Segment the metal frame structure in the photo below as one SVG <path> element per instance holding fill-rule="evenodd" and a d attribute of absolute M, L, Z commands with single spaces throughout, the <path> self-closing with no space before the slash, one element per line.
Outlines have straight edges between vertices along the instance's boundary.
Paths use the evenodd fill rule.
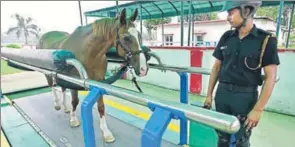
<path fill-rule="evenodd" d="M 140 12 L 139 14 L 140 26 L 140 30 L 142 35 L 142 20 L 149 19 L 161 18 L 163 19 L 167 17 L 180 16 L 181 18 L 181 24 L 180 37 L 181 43 L 180 41 L 181 46 L 184 46 L 183 38 L 184 30 L 183 32 L 184 24 L 183 19 L 185 15 L 189 15 L 189 19 L 188 24 L 189 24 L 188 31 L 188 36 L 193 35 L 190 37 L 192 38 L 188 37 L 188 46 L 192 45 L 191 41 L 194 41 L 194 37 L 193 33 L 194 27 L 194 21 L 190 18 L 195 14 L 201 13 L 216 12 L 222 10 L 223 2 L 221 1 L 186 1 L 188 2 L 182 1 L 137 1 L 119 5 L 116 0 L 116 5 L 109 7 L 92 11 L 85 12 L 84 14 L 87 23 L 87 17 L 115 17 L 119 9 L 126 8 L 128 14 L 130 14 L 135 8 L 139 8 Z M 278 1 L 262 1 L 262 7 L 275 6 L 280 6 L 278 14 L 277 26 L 276 31 L 276 36 L 279 36 L 280 31 L 281 17 L 284 5 L 289 4 L 293 5 L 292 12 L 294 14 L 294 9 L 295 1 L 285 1 L 282 0 Z M 289 23 L 288 32 L 287 42 L 285 47 L 288 48 L 291 26 Z M 164 27 L 162 23 L 162 35 L 164 31 Z M 163 35 L 162 37 L 162 45 L 164 42 Z M 291 23 L 293 18 L 293 15 L 291 15 Z M 190 28 L 192 24 L 192 29 Z"/>
<path fill-rule="evenodd" d="M 83 77 L 79 78 L 72 77 L 53 71 L 46 69 L 44 69 L 34 66 L 16 61 L 2 55 L 1 58 L 5 60 L 13 63 L 21 67 L 29 69 L 40 72 L 45 74 L 54 75 L 58 78 L 68 81 L 70 83 L 79 85 L 84 87 L 90 90 L 90 92 L 82 103 L 81 107 L 82 121 L 84 137 L 85 147 L 95 147 L 95 136 L 93 126 L 93 117 L 92 112 L 93 106 L 99 97 L 106 94 L 112 95 L 125 100 L 130 101 L 143 106 L 149 107 L 153 113 L 146 125 L 143 131 L 141 139 L 142 147 L 153 146 L 160 146 L 163 134 L 167 127 L 171 119 L 189 120 L 201 123 L 221 131 L 229 133 L 235 133 L 239 130 L 240 126 L 239 120 L 235 117 L 230 115 L 224 114 L 214 111 L 207 110 L 202 108 L 184 104 L 160 100 L 158 98 L 152 97 L 148 95 L 106 84 L 84 78 Z M 83 75 L 84 67 L 72 59 L 71 61 L 66 63 L 74 64 L 81 71 L 79 75 Z M 155 132 L 154 127 L 160 128 Z M 185 94 L 187 98 L 187 91 Z M 20 58 L 23 55 L 19 55 Z"/>

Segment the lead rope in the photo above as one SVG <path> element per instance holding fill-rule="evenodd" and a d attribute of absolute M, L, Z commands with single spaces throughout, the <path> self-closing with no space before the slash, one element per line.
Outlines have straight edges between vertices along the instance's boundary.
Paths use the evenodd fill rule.
<path fill-rule="evenodd" d="M 142 93 L 143 93 L 136 80 L 136 78 L 132 70 L 132 68 L 128 68 L 131 70 L 129 70 L 132 76 L 132 81 L 135 85 L 138 90 Z"/>
<path fill-rule="evenodd" d="M 252 68 L 248 66 L 247 61 L 247 57 L 245 57 L 244 61 L 247 68 L 249 68 L 251 70 L 256 70 L 260 68 L 262 64 L 262 61 L 263 57 L 266 47 L 267 44 L 270 37 L 268 34 L 264 40 L 262 47 L 262 51 L 261 52 L 258 66 L 256 68 Z"/>

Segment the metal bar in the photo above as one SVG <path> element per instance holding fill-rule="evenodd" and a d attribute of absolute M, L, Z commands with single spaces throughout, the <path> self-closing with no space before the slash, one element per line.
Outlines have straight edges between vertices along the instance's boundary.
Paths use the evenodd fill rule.
<path fill-rule="evenodd" d="M 281 21 L 281 16 L 283 9 L 284 1 L 280 0 L 280 7 L 278 16 L 277 21 L 276 35 L 278 37 L 279 36 Z"/>
<path fill-rule="evenodd" d="M 192 18 L 191 13 L 192 9 L 191 4 L 192 6 L 191 1 L 189 1 L 190 5 L 189 14 L 188 15 L 189 19 L 188 24 L 189 25 L 188 28 L 188 42 L 187 46 L 191 46 L 190 38 L 191 34 L 190 31 L 191 33 L 191 16 Z"/>
<path fill-rule="evenodd" d="M 213 8 L 213 4 L 212 1 L 209 1 L 210 7 Z"/>
<path fill-rule="evenodd" d="M 149 12 L 148 10 L 147 12 L 147 8 L 146 10 L 143 6 L 142 8 L 149 14 L 150 20 L 151 18 L 151 14 Z"/>
<path fill-rule="evenodd" d="M 286 45 L 286 47 L 287 49 L 289 45 L 290 33 L 292 25 L 293 18 L 294 14 L 294 10 L 295 4 L 293 4 L 291 13 L 289 25 L 288 29 L 288 33 Z"/>
<path fill-rule="evenodd" d="M 209 75 L 211 74 L 211 70 L 209 69 L 197 67 L 179 67 L 167 65 L 160 66 L 160 65 L 153 64 L 149 64 L 150 67 L 156 69 L 163 70 L 163 68 L 166 70 L 177 72 L 185 72 L 199 74 Z M 276 82 L 278 82 L 280 78 L 278 75 L 276 78 Z M 262 79 L 265 80 L 265 75 L 261 75 Z"/>
<path fill-rule="evenodd" d="M 85 15 L 86 26 L 88 23 L 87 16 L 85 14 L 84 17 Z"/>
<path fill-rule="evenodd" d="M 214 111 L 212 111 L 197 107 L 176 102 L 162 100 L 159 98 L 153 97 L 146 94 L 139 93 L 134 91 L 114 86 L 87 79 L 79 79 L 74 77 L 70 77 L 66 75 L 42 69 L 15 61 L 10 61 L 21 66 L 37 71 L 47 74 L 56 75 L 57 77 L 72 83 L 82 86 L 89 89 L 91 87 L 97 87 L 105 89 L 107 93 L 116 97 L 121 98 L 125 100 L 133 102 L 140 105 L 147 106 L 150 102 L 161 107 L 174 109 L 177 111 L 182 111 L 188 120 L 195 121 L 216 129 L 230 134 L 235 133 L 239 130 L 240 126 L 239 120 L 236 117 Z"/>
<path fill-rule="evenodd" d="M 155 7 L 159 9 L 160 12 L 161 10 L 162 16 L 163 18 L 164 14 L 164 13 L 161 8 L 157 6 L 154 2 L 151 2 Z"/>
<path fill-rule="evenodd" d="M 79 7 L 80 17 L 80 21 L 82 27 L 83 26 L 82 15 L 81 4 L 80 0 L 78 1 Z"/>
<path fill-rule="evenodd" d="M 175 10 L 177 14 L 178 16 L 179 14 L 179 12 L 173 3 L 170 2 L 172 1 L 168 1 L 172 6 Z"/>
<path fill-rule="evenodd" d="M 66 63 L 75 67 L 79 73 L 80 77 L 84 79 L 88 79 L 88 75 L 84 67 L 78 60 L 74 59 L 68 59 L 67 58 Z"/>
<path fill-rule="evenodd" d="M 194 38 L 195 40 L 194 35 L 194 29 L 195 25 L 194 22 L 195 24 L 195 19 L 194 14 L 195 14 L 193 11 L 192 18 L 192 33 L 191 31 L 192 35 L 191 33 L 192 37 L 192 46 L 195 46 L 195 43 Z"/>
<path fill-rule="evenodd" d="M 148 63 L 149 67 L 154 69 L 163 70 L 163 69 L 176 72 L 185 72 L 189 73 L 198 74 L 210 75 L 211 73 L 211 69 L 209 69 L 198 67 L 183 67 L 167 65 L 163 64 L 161 65 L 150 63 Z M 123 62 L 124 61 L 117 60 L 107 59 L 109 63 L 110 62 L 119 64 Z M 276 78 L 276 82 L 277 82 L 281 79 L 280 78 L 278 75 Z M 265 75 L 261 75 L 262 79 L 265 80 Z"/>
<path fill-rule="evenodd" d="M 184 31 L 184 23 L 183 25 L 184 21 L 183 18 L 184 20 L 184 12 L 183 5 L 183 1 L 181 1 L 181 46 L 183 46 L 183 43 L 184 39 L 183 41 Z"/>
<path fill-rule="evenodd" d="M 162 23 L 162 45 L 164 46 L 165 42 L 164 44 L 165 40 L 164 29 L 164 23 Z M 162 22 L 164 21 L 164 17 L 162 17 Z"/>
<path fill-rule="evenodd" d="M 142 5 L 140 2 L 140 29 L 141 37 L 141 41 L 140 45 L 142 46 L 143 42 L 142 35 L 142 27 L 143 29 L 142 24 Z"/>

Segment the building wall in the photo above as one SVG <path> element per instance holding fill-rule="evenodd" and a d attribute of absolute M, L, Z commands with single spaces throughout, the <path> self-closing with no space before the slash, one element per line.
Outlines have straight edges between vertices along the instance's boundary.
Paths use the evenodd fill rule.
<path fill-rule="evenodd" d="M 230 26 L 227 21 L 223 20 L 215 20 L 213 21 L 212 21 L 195 22 L 194 31 L 196 33 L 205 33 L 204 36 L 204 41 L 207 42 L 212 43 L 208 46 L 214 46 L 217 45 L 212 42 L 218 42 L 218 41 L 224 32 L 230 29 Z M 171 23 L 169 24 L 165 24 L 164 27 L 164 34 L 169 34 L 173 35 L 173 42 L 176 42 L 171 46 L 180 46 L 181 36 L 181 34 L 180 23 Z M 258 28 L 262 28 L 266 30 L 272 30 L 273 33 L 275 33 L 276 27 L 276 23 L 270 20 L 266 19 L 255 19 L 254 22 Z M 162 38 L 162 25 L 159 25 L 157 29 L 157 38 L 158 46 L 162 45 L 161 44 Z M 188 24 L 184 22 L 184 46 L 187 46 L 188 38 Z M 282 32 L 278 37 L 279 44 L 282 44 Z"/>

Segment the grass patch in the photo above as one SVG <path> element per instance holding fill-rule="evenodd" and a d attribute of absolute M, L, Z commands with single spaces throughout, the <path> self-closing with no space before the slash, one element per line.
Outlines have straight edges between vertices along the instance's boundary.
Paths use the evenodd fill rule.
<path fill-rule="evenodd" d="M 23 72 L 23 70 L 18 70 L 20 69 L 13 68 L 7 65 L 7 62 L 5 60 L 1 60 L 1 75 L 4 75 L 18 73 Z"/>

